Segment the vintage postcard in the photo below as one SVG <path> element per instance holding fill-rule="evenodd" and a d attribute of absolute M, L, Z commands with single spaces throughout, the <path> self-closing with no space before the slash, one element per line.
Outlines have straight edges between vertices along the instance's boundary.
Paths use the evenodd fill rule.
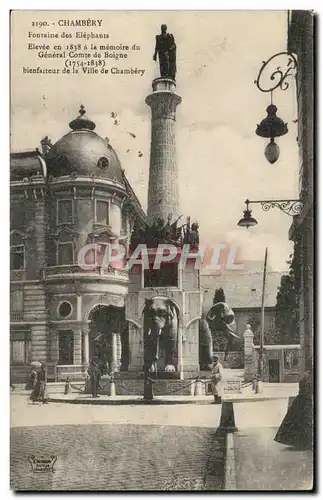
<path fill-rule="evenodd" d="M 10 488 L 14 491 L 308 491 L 314 488 L 313 449 L 313 148 L 314 14 L 310 11 L 203 11 L 13 10 L 10 15 L 11 36 L 10 134 Z"/>

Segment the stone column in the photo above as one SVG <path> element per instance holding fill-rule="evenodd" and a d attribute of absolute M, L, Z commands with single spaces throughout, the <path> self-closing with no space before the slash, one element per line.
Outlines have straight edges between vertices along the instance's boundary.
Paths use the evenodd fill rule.
<path fill-rule="evenodd" d="M 152 82 L 153 92 L 148 95 L 145 102 L 151 107 L 151 139 L 150 162 L 147 217 L 149 223 L 158 217 L 160 217 L 166 220 L 168 214 L 172 213 L 174 218 L 179 217 L 178 172 L 176 158 L 175 124 L 176 118 L 176 106 L 181 103 L 181 97 L 174 92 L 176 85 L 173 80 L 165 78 L 157 78 Z"/>
<path fill-rule="evenodd" d="M 178 371 L 180 374 L 180 378 L 182 381 L 184 377 L 183 372 L 183 340 L 182 325 L 179 325 L 178 330 L 178 344 L 177 348 L 178 356 Z"/>
<path fill-rule="evenodd" d="M 254 336 L 249 324 L 245 325 L 247 327 L 243 335 L 244 341 L 244 381 L 251 381 L 253 375 L 255 375 L 257 370 L 255 364 L 254 348 L 253 341 Z"/>
<path fill-rule="evenodd" d="M 117 333 L 116 336 L 116 354 L 118 370 L 119 370 L 120 364 L 121 364 L 122 350 L 121 336 L 120 333 Z"/>
<path fill-rule="evenodd" d="M 82 363 L 82 330 L 79 328 L 75 328 L 74 333 L 74 341 L 73 360 L 73 364 L 76 365 L 81 365 Z"/>
<path fill-rule="evenodd" d="M 83 333 L 83 368 L 84 372 L 86 372 L 89 366 L 89 325 L 85 324 L 82 329 Z"/>
<path fill-rule="evenodd" d="M 112 333 L 112 349 L 111 368 L 111 372 L 115 372 L 118 370 L 117 353 L 117 335 L 116 333 Z"/>

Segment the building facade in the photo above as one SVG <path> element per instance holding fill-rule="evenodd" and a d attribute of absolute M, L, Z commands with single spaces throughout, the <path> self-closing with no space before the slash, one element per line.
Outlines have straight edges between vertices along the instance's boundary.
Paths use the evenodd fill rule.
<path fill-rule="evenodd" d="M 302 351 L 301 368 L 303 372 L 306 366 L 312 366 L 313 360 L 313 323 L 314 319 L 313 306 L 313 268 L 314 234 L 313 229 L 314 207 L 314 150 L 313 146 L 314 130 L 314 14 L 310 11 L 291 11 L 289 15 L 288 32 L 288 51 L 297 56 L 297 77 L 298 130 L 299 164 L 299 185 L 300 199 L 303 205 L 300 215 L 295 216 L 290 231 L 290 237 L 295 243 L 296 260 L 299 264 L 299 274 L 298 278 L 299 288 L 300 332 L 300 340 Z"/>
<path fill-rule="evenodd" d="M 184 244 L 198 245 L 198 223 L 178 225 L 178 187 L 175 136 L 176 106 L 182 101 L 175 91 L 176 83 L 169 78 L 158 78 L 152 82 L 152 92 L 145 101 L 151 108 L 151 146 L 147 218 L 124 173 L 117 155 L 108 140 L 102 138 L 94 131 L 95 123 L 87 117 L 82 105 L 78 116 L 68 124 L 71 130 L 54 144 L 46 137 L 41 141 L 42 149 L 11 154 L 11 320 L 10 334 L 12 382 L 25 381 L 32 361 L 46 362 L 49 380 L 81 379 L 85 376 L 90 360 L 96 358 L 105 372 L 130 372 L 129 378 L 141 378 L 147 358 L 153 354 L 147 349 L 153 327 L 158 321 L 163 323 L 163 339 L 158 348 L 158 371 L 175 371 L 174 378 L 183 378 L 185 373 L 199 372 L 200 354 L 199 321 L 202 315 L 202 298 L 200 288 L 199 272 L 191 261 L 183 266 L 176 261 L 158 269 L 126 269 L 123 262 L 104 265 L 104 253 L 109 243 L 120 243 L 131 252 L 141 242 L 149 247 L 150 257 L 156 258 L 158 243 L 174 243 L 180 254 Z M 204 358 L 212 359 L 205 346 L 211 346 L 211 338 L 208 343 L 202 339 Z"/>
<path fill-rule="evenodd" d="M 105 353 L 110 366 L 122 366 L 126 362 L 128 337 L 125 325 L 125 297 L 128 287 L 128 273 L 124 270 L 111 267 L 101 267 L 99 261 L 100 248 L 90 250 L 85 257 L 88 268 L 81 265 L 79 261 L 80 251 L 90 244 L 121 241 L 128 246 L 132 229 L 136 220 L 144 221 L 145 215 L 121 167 L 118 157 L 109 143 L 94 132 L 95 125 L 85 114 L 82 106 L 79 116 L 70 123 L 71 130 L 53 145 L 46 137 L 42 142 L 42 152 L 37 150 L 11 154 L 11 263 L 11 321 L 10 334 L 11 376 L 13 381 L 25 380 L 31 360 L 47 362 L 49 380 L 59 380 L 68 374 L 77 378 L 86 371 L 90 360 L 102 347 L 101 337 L 104 332 L 109 332 L 110 336 L 105 336 Z"/>

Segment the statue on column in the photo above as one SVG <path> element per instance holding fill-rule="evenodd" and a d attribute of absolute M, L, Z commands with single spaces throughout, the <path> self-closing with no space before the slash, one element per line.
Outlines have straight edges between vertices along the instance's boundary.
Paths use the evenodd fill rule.
<path fill-rule="evenodd" d="M 153 57 L 154 61 L 158 60 L 157 59 L 157 54 L 158 54 L 160 69 L 160 76 L 166 78 L 170 78 L 175 81 L 176 71 L 176 45 L 175 40 L 173 35 L 167 32 L 167 27 L 164 23 L 161 27 L 161 34 L 156 35 L 156 40 L 155 51 Z"/>

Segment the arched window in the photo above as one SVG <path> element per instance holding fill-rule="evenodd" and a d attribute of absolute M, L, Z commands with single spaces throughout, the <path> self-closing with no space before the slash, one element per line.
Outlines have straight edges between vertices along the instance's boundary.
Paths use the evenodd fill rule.
<path fill-rule="evenodd" d="M 14 231 L 11 236 L 10 261 L 10 270 L 19 270 L 25 268 L 25 249 L 24 240 L 21 234 Z"/>

